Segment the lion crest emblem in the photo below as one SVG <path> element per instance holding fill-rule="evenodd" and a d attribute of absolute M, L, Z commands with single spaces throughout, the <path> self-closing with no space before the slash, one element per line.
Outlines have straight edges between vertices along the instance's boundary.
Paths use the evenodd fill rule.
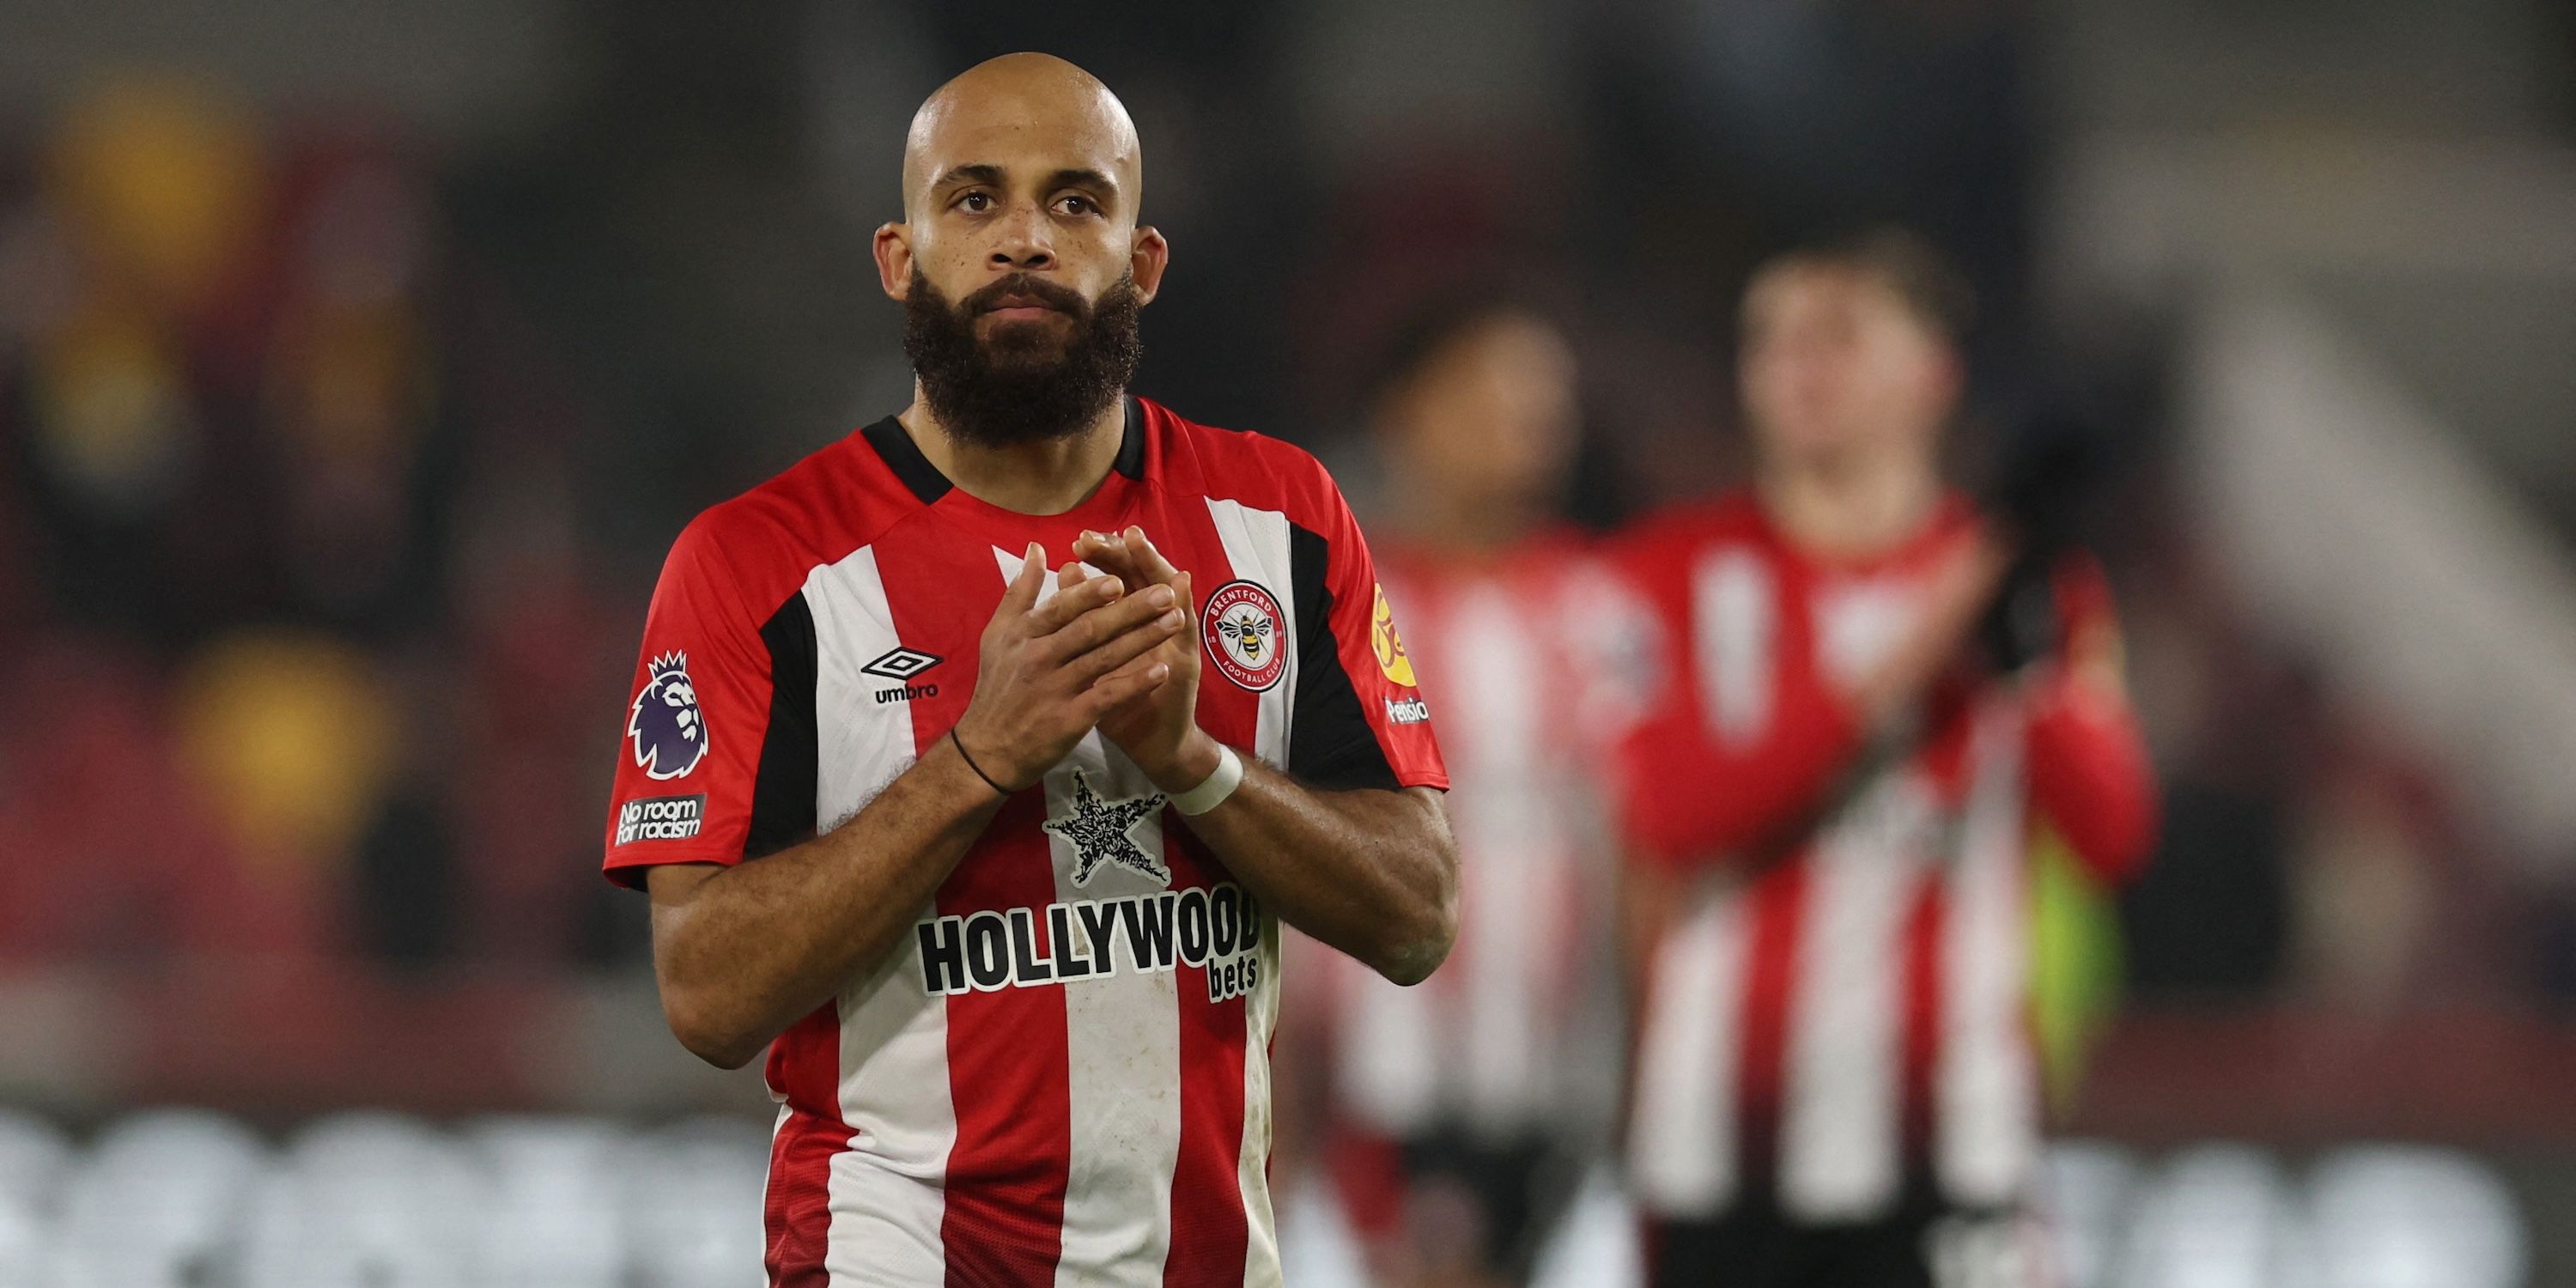
<path fill-rule="evenodd" d="M 651 659 L 647 681 L 632 703 L 627 729 L 636 763 L 654 781 L 682 777 L 694 769 L 707 751 L 707 731 L 694 686 L 686 671 L 686 652 L 673 652 Z"/>

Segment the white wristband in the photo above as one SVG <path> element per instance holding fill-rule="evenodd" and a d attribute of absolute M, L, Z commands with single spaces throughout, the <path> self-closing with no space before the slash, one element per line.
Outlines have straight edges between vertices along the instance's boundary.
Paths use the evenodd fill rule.
<path fill-rule="evenodd" d="M 1170 796 L 1166 803 L 1182 815 L 1193 816 L 1207 813 L 1228 799 L 1242 782 L 1245 772 L 1240 756 L 1232 747 L 1219 744 L 1219 764 L 1206 778 L 1192 789 Z"/>

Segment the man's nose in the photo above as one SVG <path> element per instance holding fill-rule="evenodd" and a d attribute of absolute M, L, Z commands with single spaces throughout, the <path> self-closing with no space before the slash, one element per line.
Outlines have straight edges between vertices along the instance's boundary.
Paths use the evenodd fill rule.
<path fill-rule="evenodd" d="M 1033 203 L 1016 204 L 998 226 L 999 240 L 989 256 L 990 266 L 999 269 L 1030 270 L 1049 268 L 1053 263 L 1051 230 L 1042 210 Z"/>

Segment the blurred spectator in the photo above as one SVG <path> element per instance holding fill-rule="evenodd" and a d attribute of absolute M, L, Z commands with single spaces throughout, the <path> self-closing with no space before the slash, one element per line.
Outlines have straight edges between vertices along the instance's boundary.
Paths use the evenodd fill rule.
<path fill-rule="evenodd" d="M 294 956 L 356 952 L 414 966 L 472 947 L 485 958 L 566 961 L 582 942 L 586 884 L 559 880 L 560 861 L 592 844 L 593 715 L 618 683 L 565 459 L 573 425 L 533 423 L 546 367 L 497 346 L 493 310 L 445 261 L 431 178 L 395 129 L 351 113 L 278 131 L 238 100 L 200 81 L 120 80 L 65 108 L 47 139 L 29 202 L 6 217 L 0 271 L 11 286 L 0 355 L 0 483 L 26 504 L 0 506 L 0 575 L 34 576 L 0 639 L 51 713 L 44 768 L 77 767 L 76 790 L 49 793 L 27 776 L 0 803 L 40 853 L 95 847 L 97 862 L 49 864 L 44 876 L 89 915 L 45 918 L 46 899 L 12 900 L 31 919 L 0 946 L 108 946 L 91 917 L 121 918 L 129 957 L 146 944 Z M 108 784 L 152 808 L 101 808 Z M 111 839 L 129 826 L 178 840 Z"/>

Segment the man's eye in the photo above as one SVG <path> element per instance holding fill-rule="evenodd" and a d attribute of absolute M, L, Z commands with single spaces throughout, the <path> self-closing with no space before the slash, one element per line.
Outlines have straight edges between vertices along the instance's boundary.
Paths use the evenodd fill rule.
<path fill-rule="evenodd" d="M 1089 198 L 1078 196 L 1067 196 L 1059 200 L 1058 205 L 1067 215 L 1078 215 L 1094 213 L 1099 209 Z"/>
<path fill-rule="evenodd" d="M 960 204 L 970 212 L 981 213 L 990 207 L 991 199 L 989 195 L 981 192 L 969 192 L 960 199 Z"/>

